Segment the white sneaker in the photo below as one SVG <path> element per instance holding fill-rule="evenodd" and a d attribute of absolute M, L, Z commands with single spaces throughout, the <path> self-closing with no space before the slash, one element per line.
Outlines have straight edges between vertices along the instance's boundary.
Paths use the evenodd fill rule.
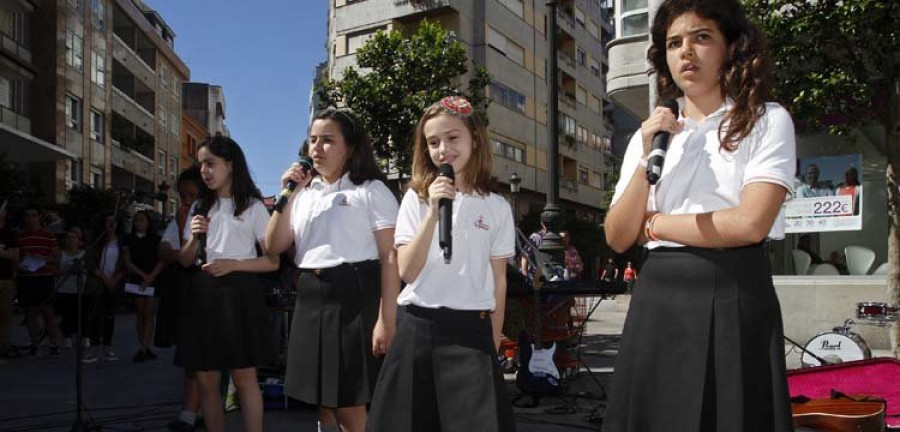
<path fill-rule="evenodd" d="M 104 356 L 103 354 L 103 359 L 111 362 L 118 361 L 119 359 L 116 354 L 112 347 L 108 347 L 105 351 Z"/>
<path fill-rule="evenodd" d="M 86 364 L 95 363 L 99 360 L 93 349 L 88 348 L 85 352 L 84 356 L 83 356 L 81 361 Z"/>

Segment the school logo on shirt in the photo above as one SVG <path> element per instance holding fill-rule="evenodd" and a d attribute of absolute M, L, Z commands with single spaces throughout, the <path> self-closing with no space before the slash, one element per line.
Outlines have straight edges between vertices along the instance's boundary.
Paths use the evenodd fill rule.
<path fill-rule="evenodd" d="M 480 229 L 487 231 L 489 230 L 489 225 L 487 225 L 484 221 L 484 217 L 483 215 L 479 215 L 479 217 L 474 223 L 475 228 Z"/>

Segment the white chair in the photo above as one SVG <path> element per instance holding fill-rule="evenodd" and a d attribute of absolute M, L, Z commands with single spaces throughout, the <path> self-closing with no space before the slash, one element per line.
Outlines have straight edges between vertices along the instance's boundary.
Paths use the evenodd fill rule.
<path fill-rule="evenodd" d="M 880 265 L 876 268 L 872 274 L 873 275 L 886 275 L 889 273 L 890 269 L 890 263 L 886 262 Z"/>
<path fill-rule="evenodd" d="M 811 256 L 806 252 L 795 248 L 792 252 L 795 271 L 795 274 L 800 275 L 806 275 L 810 268 L 811 260 Z"/>
<path fill-rule="evenodd" d="M 840 275 L 838 269 L 833 265 L 829 263 L 822 263 L 812 266 L 810 273 L 812 275 Z"/>
<path fill-rule="evenodd" d="M 872 265 L 875 259 L 875 252 L 868 248 L 860 246 L 848 246 L 844 248 L 848 270 L 850 275 L 867 275 L 869 269 Z"/>

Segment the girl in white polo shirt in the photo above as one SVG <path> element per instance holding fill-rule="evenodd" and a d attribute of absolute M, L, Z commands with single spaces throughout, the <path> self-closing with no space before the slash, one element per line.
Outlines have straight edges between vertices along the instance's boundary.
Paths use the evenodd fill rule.
<path fill-rule="evenodd" d="M 779 104 L 767 103 L 767 61 L 763 36 L 745 17 L 738 0 L 665 0 L 653 21 L 649 58 L 655 69 L 660 99 L 678 99 L 678 113 L 658 107 L 629 143 L 605 226 L 607 241 L 619 253 L 638 243 L 650 250 L 629 308 L 616 365 L 604 427 L 605 432 L 640 431 L 675 431 L 784 432 L 793 430 L 786 378 L 781 310 L 772 281 L 765 240 L 783 238 L 785 225 L 778 212 L 792 191 L 795 167 L 795 138 L 791 117 Z M 645 170 L 652 137 L 661 130 L 672 134 L 659 183 L 650 186 Z"/>
<path fill-rule="evenodd" d="M 185 266 L 194 266 L 198 256 L 198 234 L 206 234 L 205 252 L 206 263 L 193 271 L 186 304 L 190 313 L 185 315 L 174 362 L 190 371 L 195 371 L 200 393 L 201 407 L 207 431 L 224 432 L 223 409 L 220 393 L 220 371 L 229 370 L 239 393 L 245 431 L 263 431 L 263 406 L 256 373 L 256 366 L 271 364 L 275 359 L 273 334 L 268 324 L 269 313 L 264 298 L 264 288 L 255 274 L 273 271 L 278 268 L 278 255 L 268 252 L 263 240 L 269 215 L 251 178 L 243 152 L 231 138 L 217 135 L 202 145 L 198 152 L 202 180 L 206 186 L 191 209 L 192 218 L 182 234 L 187 242 L 181 249 L 178 260 Z M 207 217 L 195 214 L 201 202 L 209 209 Z M 258 257 L 258 249 L 264 253 Z"/>
<path fill-rule="evenodd" d="M 274 251 L 284 252 L 293 244 L 295 248 L 295 262 L 299 269 L 298 290 L 291 329 L 287 362 L 286 393 L 294 398 L 320 407 L 320 431 L 363 432 L 366 421 L 366 406 L 371 400 L 379 369 L 381 356 L 386 352 L 394 333 L 399 283 L 393 240 L 398 208 L 397 200 L 385 185 L 372 148 L 360 123 L 349 110 L 329 108 L 315 115 L 303 152 L 312 158 L 314 171 L 306 172 L 297 163 L 283 175 L 282 182 L 295 181 L 298 187 L 282 213 L 276 212 L 269 223 L 266 238 Z"/>
<path fill-rule="evenodd" d="M 412 180 L 400 206 L 395 238 L 401 277 L 408 284 L 400 294 L 397 333 L 380 376 L 371 408 L 367 430 L 373 432 L 428 432 L 514 431 L 515 425 L 496 355 L 503 322 L 506 291 L 506 262 L 514 253 L 514 231 L 511 207 L 501 196 L 491 193 L 491 151 L 484 126 L 468 101 L 460 97 L 447 97 L 428 108 L 418 124 L 415 137 Z M 446 264 L 438 241 L 438 201 L 443 198 L 453 200 L 452 259 Z M 445 163 L 454 166 L 455 181 L 437 175 L 437 167 Z"/>

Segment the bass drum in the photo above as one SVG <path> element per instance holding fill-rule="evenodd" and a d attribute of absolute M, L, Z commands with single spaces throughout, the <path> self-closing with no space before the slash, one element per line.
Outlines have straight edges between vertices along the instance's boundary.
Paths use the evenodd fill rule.
<path fill-rule="evenodd" d="M 821 362 L 806 352 L 810 352 L 823 359 L 829 364 L 834 364 L 852 361 L 862 360 L 871 358 L 871 352 L 865 341 L 857 334 L 847 330 L 838 328 L 831 332 L 822 333 L 810 339 L 804 347 L 806 351 L 801 355 L 801 364 L 805 367 L 821 366 Z"/>

